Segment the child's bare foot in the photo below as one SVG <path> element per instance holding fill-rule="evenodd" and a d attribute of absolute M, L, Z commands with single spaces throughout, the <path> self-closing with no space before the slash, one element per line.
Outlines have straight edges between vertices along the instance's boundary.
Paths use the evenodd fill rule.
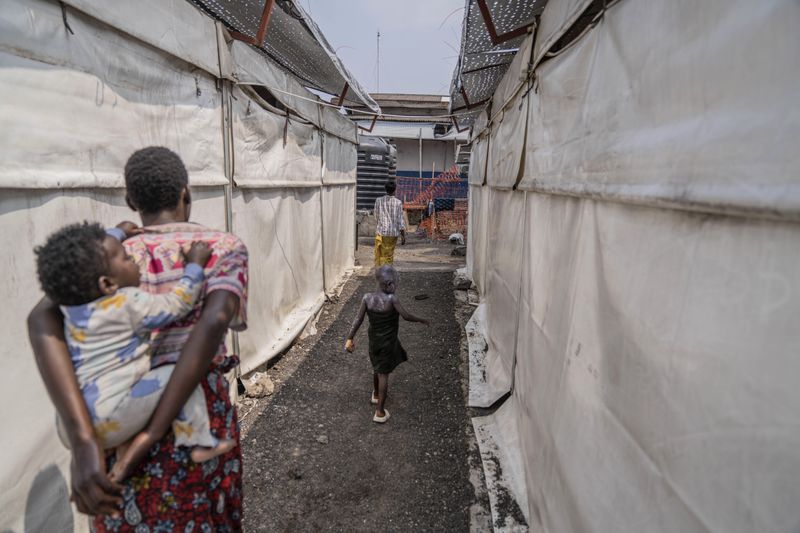
<path fill-rule="evenodd" d="M 373 422 L 379 423 L 381 424 L 387 422 L 390 417 L 391 416 L 388 410 L 389 409 L 384 409 L 383 414 L 380 413 L 380 411 L 376 411 L 374 416 L 373 418 Z"/>
<path fill-rule="evenodd" d="M 226 453 L 232 450 L 235 446 L 235 440 L 221 440 L 217 446 L 213 447 L 202 447 L 198 446 L 193 448 L 190 454 L 191 459 L 196 463 L 199 463 L 207 461 L 215 457 Z"/>

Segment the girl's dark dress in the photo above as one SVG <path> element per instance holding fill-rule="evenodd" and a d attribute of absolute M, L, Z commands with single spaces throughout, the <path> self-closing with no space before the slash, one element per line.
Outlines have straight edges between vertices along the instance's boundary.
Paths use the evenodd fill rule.
<path fill-rule="evenodd" d="M 375 373 L 387 374 L 392 372 L 399 364 L 407 360 L 407 355 L 398 338 L 400 314 L 394 309 L 386 312 L 378 312 L 367 309 L 369 320 L 368 336 L 369 340 L 369 356 Z"/>

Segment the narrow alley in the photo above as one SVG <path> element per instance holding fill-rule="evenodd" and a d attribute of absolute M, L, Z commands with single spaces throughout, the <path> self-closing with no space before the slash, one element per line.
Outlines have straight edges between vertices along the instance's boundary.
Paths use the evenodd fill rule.
<path fill-rule="evenodd" d="M 462 332 L 456 319 L 456 305 L 452 283 L 452 259 L 440 256 L 450 249 L 418 242 L 398 250 L 398 266 L 401 272 L 398 294 L 408 309 L 431 320 L 431 327 L 403 322 L 399 333 L 410 359 L 391 375 L 387 406 L 393 417 L 383 426 L 372 422 L 373 407 L 369 404 L 372 382 L 367 347 L 366 323 L 359 331 L 354 354 L 343 351 L 344 341 L 363 294 L 375 288 L 369 268 L 362 268 L 346 283 L 337 302 L 326 304 L 316 325 L 317 332 L 298 343 L 268 371 L 276 386 L 274 394 L 259 403 L 245 398 L 240 406 L 244 437 L 246 526 L 249 531 L 468 531 L 471 510 L 479 509 L 466 456 L 474 466 L 480 464 L 473 433 L 464 396 L 466 363 L 459 352 Z M 363 246 L 359 251 L 363 254 L 372 250 Z"/>

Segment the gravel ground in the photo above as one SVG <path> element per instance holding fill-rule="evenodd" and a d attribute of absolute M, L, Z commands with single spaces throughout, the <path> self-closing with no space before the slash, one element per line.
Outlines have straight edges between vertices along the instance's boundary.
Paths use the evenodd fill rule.
<path fill-rule="evenodd" d="M 345 354 L 343 344 L 363 292 L 373 290 L 374 282 L 370 276 L 353 277 L 344 288 L 340 301 L 326 305 L 317 325 L 318 332 L 295 346 L 268 371 L 276 385 L 275 393 L 263 401 L 244 400 L 241 409 L 245 466 L 245 526 L 248 531 L 467 531 L 482 516 L 480 479 L 476 480 L 474 440 L 464 394 L 465 359 L 461 350 L 461 330 L 457 321 L 450 272 L 408 271 L 401 274 L 398 294 L 411 311 L 433 320 L 431 329 L 403 321 L 399 334 L 410 358 L 391 375 L 387 407 L 393 416 L 384 426 L 371 422 L 374 407 L 369 404 L 373 378 L 366 350 L 366 320 L 357 336 L 355 354 Z M 426 294 L 428 299 L 414 300 L 418 294 Z"/>

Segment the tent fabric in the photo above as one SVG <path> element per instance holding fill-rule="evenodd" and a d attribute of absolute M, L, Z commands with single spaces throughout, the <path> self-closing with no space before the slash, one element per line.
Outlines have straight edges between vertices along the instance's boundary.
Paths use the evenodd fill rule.
<path fill-rule="evenodd" d="M 287 125 L 287 117 L 278 115 L 263 108 L 237 87 L 233 91 L 232 117 L 233 115 L 234 181 L 238 187 L 248 188 L 320 186 L 322 157 L 321 134 L 313 125 L 304 124 L 290 118 Z M 284 129 L 286 133 L 284 146 Z"/>
<path fill-rule="evenodd" d="M 530 62 L 534 38 L 534 33 L 529 33 L 521 43 L 518 51 L 514 56 L 506 72 L 500 81 L 492 97 L 492 104 L 491 109 L 493 114 L 499 113 L 503 109 L 506 104 L 510 102 L 522 86 L 524 86 L 528 78 L 528 69 Z M 475 125 L 477 129 L 478 124 L 476 120 Z"/>
<path fill-rule="evenodd" d="M 357 143 L 356 127 L 354 123 L 331 108 L 322 104 L 321 100 L 305 89 L 301 83 L 284 71 L 267 56 L 247 44 L 234 40 L 230 46 L 230 52 L 233 72 L 232 77 L 239 85 L 254 85 L 277 89 L 271 93 L 281 103 L 307 121 L 331 134 L 338 136 L 353 143 Z"/>
<path fill-rule="evenodd" d="M 8 0 L 0 14 L 0 113 L 5 118 L 0 139 L 0 222 L 5 230 L 0 242 L 10 252 L 0 258 L 0 271 L 7 275 L 0 285 L 0 298 L 16 303 L 0 311 L 0 330 L 4 335 L 0 358 L 9 369 L 0 379 L 5 408 L 0 415 L 11 431 L 2 432 L 0 443 L 8 452 L 0 465 L 0 530 L 88 530 L 88 522 L 68 502 L 69 454 L 56 438 L 53 409 L 43 387 L 24 332 L 25 315 L 40 297 L 32 248 L 65 223 L 87 219 L 111 225 L 137 216 L 125 205 L 122 173 L 126 159 L 135 149 L 150 145 L 164 145 L 178 152 L 188 167 L 193 200 L 192 221 L 222 230 L 227 228 L 242 238 L 250 253 L 249 330 L 238 337 L 243 372 L 254 369 L 285 349 L 322 305 L 326 291 L 333 292 L 353 265 L 355 184 L 355 126 L 344 118 L 322 111 L 312 102 L 316 123 L 275 113 L 247 87 L 232 85 L 236 63 L 222 32 L 204 22 L 193 27 L 181 4 L 160 3 L 152 9 L 164 20 L 148 21 L 146 9 L 132 17 L 125 7 L 117 11 L 89 2 L 71 2 L 66 11 L 71 32 L 65 28 L 59 3 L 46 0 Z M 225 67 L 197 68 L 205 47 L 193 44 L 209 38 Z M 274 89 L 288 86 L 311 99 L 313 94 L 286 81 L 287 75 L 255 81 Z M 123 21 L 125 15 L 140 21 Z"/>
<path fill-rule="evenodd" d="M 248 246 L 250 273 L 249 294 L 258 296 L 258 300 L 252 299 L 248 308 L 248 320 L 251 327 L 239 334 L 241 367 L 244 374 L 267 361 L 295 338 L 320 307 L 324 298 L 322 279 L 322 249 L 320 239 L 321 214 L 318 188 L 282 189 L 247 188 L 238 190 L 233 199 L 233 213 L 235 232 Z"/>
<path fill-rule="evenodd" d="M 10 0 L 4 3 L 0 24 L 0 60 L 2 64 L 0 112 L 4 118 L 3 149 L 0 153 L 0 187 L 24 188 L 121 187 L 124 162 L 133 149 L 151 145 L 163 145 L 180 152 L 197 185 L 218 185 L 227 183 L 222 165 L 223 149 L 219 128 L 221 120 L 221 103 L 214 78 L 186 63 L 126 37 L 80 13 L 71 13 L 68 19 L 74 35 L 65 31 L 60 7 L 53 2 Z M 135 77 L 130 70 L 136 64 Z"/>
<path fill-rule="evenodd" d="M 596 25 L 553 57 L 544 57 L 535 69 L 533 90 L 519 93 L 509 107 L 528 104 L 527 124 L 515 134 L 525 138 L 521 179 L 516 188 L 492 150 L 508 149 L 512 134 L 500 134 L 506 115 L 475 139 L 470 171 L 470 223 L 467 269 L 481 293 L 488 362 L 495 358 L 504 363 L 486 366 L 486 383 L 509 384 L 512 392 L 503 405 L 505 419 L 516 424 L 484 424 L 505 457 L 521 452 L 525 481 L 519 489 L 533 531 L 796 531 L 800 526 L 795 507 L 798 500 L 800 393 L 791 378 L 800 370 L 795 356 L 800 337 L 792 322 L 800 309 L 799 249 L 800 157 L 792 142 L 799 134 L 797 58 L 800 5 L 778 0 L 758 4 L 713 0 L 699 5 L 686 0 L 643 3 L 623 0 L 609 7 Z M 580 1 L 549 2 L 536 38 L 555 42 L 583 11 Z M 489 133 L 488 168 L 479 146 Z M 518 318 L 512 330 L 508 314 Z"/>
<path fill-rule="evenodd" d="M 533 64 L 537 65 L 558 40 L 565 34 L 585 10 L 591 5 L 594 0 L 555 0 L 550 2 L 544 7 L 537 30 L 536 43 L 533 52 Z"/>
<path fill-rule="evenodd" d="M 325 294 L 334 294 L 340 286 L 347 273 L 353 268 L 353 259 L 355 252 L 355 203 L 356 185 L 354 180 L 351 184 L 346 183 L 322 187 L 322 243 L 324 258 Z"/>
<path fill-rule="evenodd" d="M 62 2 L 94 18 L 172 56 L 180 58 L 216 77 L 220 75 L 215 24 L 213 20 L 184 0 L 139 0 L 135 2 L 108 2 L 104 0 L 66 0 Z M 67 19 L 71 26 L 71 13 L 68 12 Z M 64 34 L 63 24 L 57 34 Z"/>
<path fill-rule="evenodd" d="M 340 111 L 329 106 L 319 106 L 321 121 L 320 127 L 328 133 L 336 136 L 343 140 L 347 141 L 354 144 L 358 144 L 358 129 L 356 124 L 352 121 L 344 116 Z"/>
<path fill-rule="evenodd" d="M 755 220 L 742 220 L 581 199 L 529 193 L 514 396 L 525 461 L 530 515 L 540 514 L 545 531 L 795 531 L 799 525 L 795 504 L 800 497 L 797 417 L 800 395 L 794 377 L 800 369 L 795 349 L 800 341 L 794 319 L 800 311 L 800 278 L 796 266 L 800 257 L 800 232 L 795 224 Z"/>
<path fill-rule="evenodd" d="M 292 96 L 293 95 L 302 95 L 307 92 L 298 81 L 281 69 L 268 57 L 251 46 L 239 41 L 234 41 L 230 44 L 230 48 L 234 69 L 233 76 L 237 83 L 243 85 L 258 85 L 280 89 L 272 93 L 278 101 L 304 118 L 319 127 L 321 123 L 318 110 L 318 105 L 314 102 Z"/>
<path fill-rule="evenodd" d="M 468 248 L 467 262 L 467 272 L 481 293 L 485 293 L 485 282 L 486 270 L 485 266 L 487 239 L 488 217 L 488 187 L 470 185 L 468 202 L 469 216 Z"/>
<path fill-rule="evenodd" d="M 530 106 L 528 150 L 525 175 L 519 186 L 523 189 L 577 195 L 586 195 L 654 205 L 666 204 L 695 210 L 800 219 L 800 184 L 793 169 L 800 167 L 800 153 L 794 147 L 800 132 L 800 108 L 793 103 L 800 91 L 800 61 L 794 51 L 800 48 L 800 35 L 791 29 L 800 18 L 800 4 L 773 0 L 754 6 L 737 2 L 705 2 L 701 8 L 686 2 L 658 2 L 647 7 L 624 1 L 610 8 L 596 28 L 557 58 L 543 63 L 537 71 L 539 106 Z"/>
<path fill-rule="evenodd" d="M 484 134 L 484 130 L 485 130 L 489 123 L 489 117 L 486 110 L 484 110 L 478 114 L 476 118 L 470 133 L 470 140 L 473 141 L 481 135 Z"/>
<path fill-rule="evenodd" d="M 323 160 L 322 179 L 323 183 L 327 185 L 338 184 L 356 184 L 357 150 L 356 146 L 337 137 L 323 133 L 322 139 L 324 154 Z"/>
<path fill-rule="evenodd" d="M 469 185 L 484 185 L 486 178 L 486 171 L 490 140 L 490 136 L 487 134 L 473 141 L 470 156 L 470 171 L 468 177 Z"/>
<path fill-rule="evenodd" d="M 488 349 L 486 357 L 486 380 L 491 390 L 495 392 L 491 405 L 511 389 L 513 368 L 516 348 L 515 343 L 519 303 L 520 277 L 525 209 L 525 195 L 503 190 L 487 188 L 487 208 L 484 267 L 486 271 L 483 292 L 487 309 L 485 330 Z"/>
<path fill-rule="evenodd" d="M 489 143 L 486 182 L 490 186 L 509 189 L 515 186 L 520 176 L 521 166 L 525 149 L 526 133 L 526 125 L 528 118 L 528 103 L 529 99 L 527 96 L 516 100 L 502 112 L 501 119 L 492 126 Z"/>

